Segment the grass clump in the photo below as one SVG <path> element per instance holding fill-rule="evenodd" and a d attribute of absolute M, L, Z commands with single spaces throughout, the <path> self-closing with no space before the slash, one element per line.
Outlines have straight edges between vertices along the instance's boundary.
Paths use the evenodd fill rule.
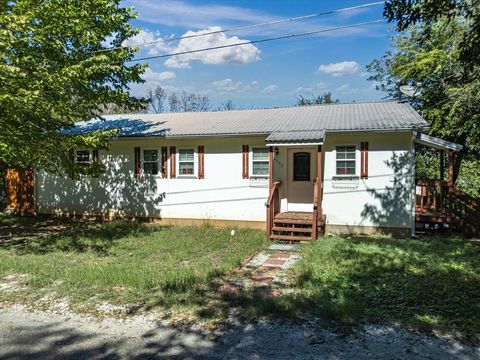
<path fill-rule="evenodd" d="M 134 304 L 142 308 L 164 308 L 195 307 L 203 293 L 214 291 L 213 283 L 239 265 L 241 261 L 258 251 L 264 246 L 265 234 L 260 230 L 237 229 L 235 236 L 230 236 L 230 229 L 217 229 L 210 227 L 163 227 L 126 221 L 117 221 L 104 223 L 76 221 L 72 220 L 41 226 L 37 222 L 28 225 L 28 229 L 16 232 L 0 241 L 0 279 L 17 274 L 27 274 L 26 288 L 9 294 L 17 299 L 35 300 L 52 293 L 58 298 L 66 297 L 73 303 L 93 306 L 104 301 L 114 304 Z M 12 227 L 11 218 L 7 226 Z M 0 219 L 0 233 L 3 226 Z M 36 226 L 39 231 L 31 230 Z M 59 232 L 51 229 L 60 228 Z"/>
<path fill-rule="evenodd" d="M 305 247 L 305 258 L 299 262 L 295 269 L 295 279 L 296 295 L 290 298 L 290 306 L 296 304 L 304 310 L 316 313 L 324 317 L 352 324 L 358 323 L 362 319 L 399 322 L 415 328 L 449 333 L 461 338 L 480 340 L 480 247 L 469 241 L 458 237 L 432 237 L 419 240 L 407 239 L 394 239 L 382 237 L 356 237 L 349 239 L 338 237 L 326 237 Z"/>

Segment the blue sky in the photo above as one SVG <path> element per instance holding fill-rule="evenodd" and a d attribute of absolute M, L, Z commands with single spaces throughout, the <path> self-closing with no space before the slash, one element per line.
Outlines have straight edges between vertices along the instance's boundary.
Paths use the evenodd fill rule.
<path fill-rule="evenodd" d="M 378 58 L 388 49 L 391 24 L 382 23 L 363 27 L 347 29 L 310 36 L 231 48 L 170 58 L 148 60 L 150 67 L 144 75 L 146 84 L 132 86 L 133 95 L 144 95 L 149 89 L 159 85 L 170 91 L 187 91 L 208 95 L 214 108 L 226 100 L 230 99 L 239 107 L 268 107 L 293 105 L 299 95 L 309 96 L 329 91 L 342 102 L 377 100 L 386 96 L 374 89 L 374 84 L 366 79 L 365 65 Z M 137 56 L 142 57 L 232 43 L 244 40 L 252 40 L 381 19 L 383 9 L 381 5 L 363 9 L 299 21 L 171 42 L 168 38 L 209 29 L 223 29 L 354 6 L 370 2 L 353 0 L 338 1 L 328 0 L 317 1 L 295 0 L 229 1 L 208 1 L 128 0 L 123 4 L 134 6 L 139 16 L 133 22 L 134 26 L 142 30 L 139 35 L 128 42 L 133 45 L 151 41 L 160 41 L 156 45 L 142 48 Z"/>

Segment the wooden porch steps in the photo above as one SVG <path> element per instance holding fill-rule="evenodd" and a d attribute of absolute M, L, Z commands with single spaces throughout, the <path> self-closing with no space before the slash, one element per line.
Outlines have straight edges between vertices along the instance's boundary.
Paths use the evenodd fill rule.
<path fill-rule="evenodd" d="M 313 231 L 313 213 L 299 212 L 285 212 L 283 213 L 278 213 L 274 218 L 273 222 L 272 233 L 269 238 L 272 240 L 276 240 L 292 242 L 303 242 L 314 240 L 312 239 Z"/>

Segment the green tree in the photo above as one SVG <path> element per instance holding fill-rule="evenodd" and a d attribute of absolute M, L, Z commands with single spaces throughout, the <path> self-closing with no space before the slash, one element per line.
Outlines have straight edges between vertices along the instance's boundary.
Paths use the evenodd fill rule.
<path fill-rule="evenodd" d="M 339 99 L 333 99 L 331 93 L 332 92 L 324 92 L 323 95 L 319 95 L 315 96 L 313 94 L 309 97 L 304 97 L 306 96 L 300 95 L 298 96 L 296 106 L 304 106 L 313 105 L 328 104 L 339 103 Z"/>
<path fill-rule="evenodd" d="M 480 151 L 480 128 L 478 124 L 480 120 L 480 68 L 476 60 L 467 61 L 465 43 L 466 34 L 474 24 L 472 19 L 454 13 L 448 17 L 438 15 L 435 19 L 416 24 L 420 20 L 408 22 L 398 22 L 399 29 L 408 29 L 394 37 L 391 49 L 381 58 L 373 61 L 367 68 L 371 75 L 368 79 L 378 82 L 377 88 L 386 92 L 394 98 L 400 98 L 399 86 L 404 85 L 412 85 L 417 89 L 414 98 L 406 98 L 425 118 L 430 124 L 432 134 L 464 145 L 464 149 L 457 157 L 455 174 L 458 176 L 463 157 L 477 158 Z M 386 4 L 387 18 L 390 5 L 397 1 L 392 1 Z M 422 12 L 425 20 L 427 16 Z"/>
<path fill-rule="evenodd" d="M 424 24 L 423 33 L 424 39 L 429 39 L 430 35 L 430 30 L 441 21 L 454 22 L 462 21 L 465 26 L 458 30 L 458 43 L 457 48 L 459 52 L 459 59 L 470 71 L 473 66 L 480 66 L 480 4 L 477 0 L 389 0 L 385 1 L 384 14 L 388 21 L 396 23 L 397 30 L 401 32 L 410 29 L 414 26 L 420 24 Z"/>
<path fill-rule="evenodd" d="M 69 131 L 77 122 L 99 116 L 105 103 L 128 109 L 140 108 L 143 104 L 141 100 L 130 96 L 128 83 L 142 82 L 141 75 L 145 66 L 125 64 L 133 58 L 135 49 L 125 48 L 112 51 L 104 51 L 110 47 L 118 47 L 137 32 L 129 22 L 135 15 L 132 9 L 119 6 L 120 0 L 14 0 L 0 3 L 0 165 L 11 167 L 33 167 L 55 172 L 67 172 L 73 176 L 81 172 L 100 171 L 99 167 L 88 168 L 74 165 L 71 154 L 72 149 L 80 147 L 91 148 L 107 148 L 109 139 L 116 133 L 98 131 L 85 135 L 76 135 Z"/>

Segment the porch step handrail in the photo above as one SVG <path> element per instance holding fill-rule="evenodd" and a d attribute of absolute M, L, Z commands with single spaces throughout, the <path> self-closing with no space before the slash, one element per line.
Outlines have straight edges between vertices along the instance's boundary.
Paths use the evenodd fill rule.
<path fill-rule="evenodd" d="M 276 181 L 278 182 L 273 182 L 267 201 L 265 204 L 267 211 L 267 235 L 269 238 L 272 234 L 273 221 L 276 214 L 278 214 L 280 209 L 279 198 L 279 189 L 281 185 L 281 181 Z"/>
<path fill-rule="evenodd" d="M 312 240 L 315 240 L 317 237 L 318 216 L 319 206 L 319 191 L 318 182 L 319 178 L 317 177 L 316 176 L 314 184 L 313 197 L 313 206 L 312 227 Z"/>

